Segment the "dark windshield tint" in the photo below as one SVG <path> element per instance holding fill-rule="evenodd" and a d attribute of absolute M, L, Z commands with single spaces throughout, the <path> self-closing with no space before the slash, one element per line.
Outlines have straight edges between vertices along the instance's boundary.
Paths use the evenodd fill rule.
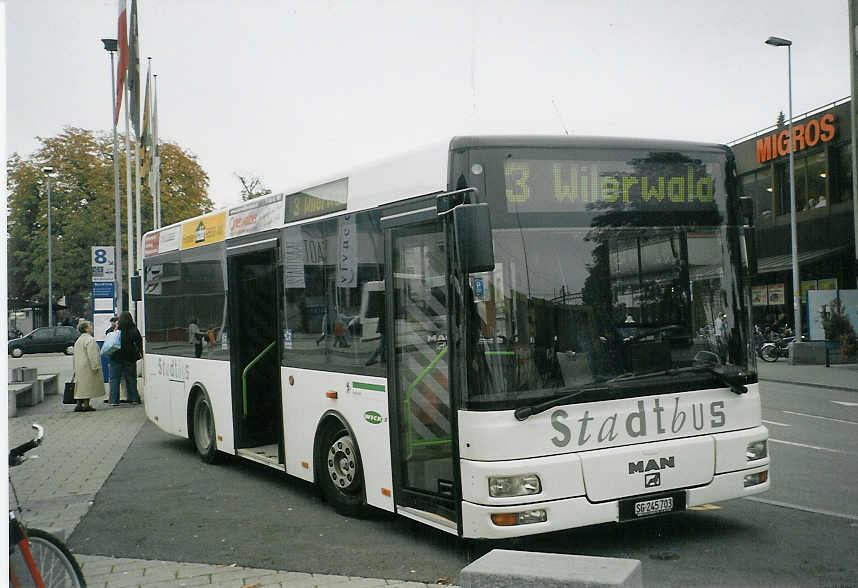
<path fill-rule="evenodd" d="M 698 366 L 726 366 L 754 379 L 753 357 L 749 358 L 747 287 L 743 284 L 738 228 L 727 223 L 736 217 L 730 208 L 727 152 L 680 153 L 638 150 L 488 149 L 471 152 L 470 162 L 485 167 L 485 197 L 491 205 L 496 266 L 493 272 L 471 275 L 472 314 L 470 360 L 468 406 L 472 408 L 506 408 L 526 405 L 590 386 L 600 390 L 580 397 L 583 402 L 606 398 L 722 387 L 706 369 L 673 371 Z M 665 377 L 634 378 L 662 371 Z"/>

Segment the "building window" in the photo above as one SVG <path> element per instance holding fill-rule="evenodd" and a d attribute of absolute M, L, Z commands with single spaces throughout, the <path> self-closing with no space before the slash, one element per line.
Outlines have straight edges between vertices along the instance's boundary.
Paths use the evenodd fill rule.
<path fill-rule="evenodd" d="M 806 209 L 825 208 L 828 200 L 826 192 L 826 180 L 828 176 L 826 164 L 826 157 L 824 152 L 808 156 L 807 158 L 806 169 L 807 175 L 806 182 L 807 190 Z"/>
<path fill-rule="evenodd" d="M 851 145 L 847 143 L 835 148 L 832 153 L 831 188 L 831 199 L 833 203 L 848 201 L 852 199 L 852 158 Z"/>

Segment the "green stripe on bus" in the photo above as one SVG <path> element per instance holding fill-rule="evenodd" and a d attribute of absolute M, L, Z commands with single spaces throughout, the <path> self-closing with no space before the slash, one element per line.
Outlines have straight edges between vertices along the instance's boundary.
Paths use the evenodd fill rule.
<path fill-rule="evenodd" d="M 514 351 L 485 351 L 484 354 L 487 355 L 507 355 L 511 356 L 516 354 L 516 352 Z"/>
<path fill-rule="evenodd" d="M 384 385 L 373 384 L 354 381 L 352 384 L 354 388 L 384 392 L 385 390 Z"/>

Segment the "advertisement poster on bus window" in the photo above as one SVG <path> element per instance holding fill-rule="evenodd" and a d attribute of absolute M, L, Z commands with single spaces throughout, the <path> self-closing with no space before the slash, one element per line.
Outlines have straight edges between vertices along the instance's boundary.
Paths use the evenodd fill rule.
<path fill-rule="evenodd" d="M 768 296 L 768 305 L 781 305 L 785 304 L 784 288 L 784 284 L 783 283 L 779 284 L 772 284 L 767 286 Z"/>
<path fill-rule="evenodd" d="M 752 306 L 766 306 L 768 303 L 767 288 L 764 284 L 763 286 L 752 286 Z"/>
<path fill-rule="evenodd" d="M 174 226 L 160 231 L 159 234 L 158 253 L 163 253 L 178 250 L 180 245 L 180 226 Z"/>
<path fill-rule="evenodd" d="M 807 292 L 810 290 L 817 290 L 817 280 L 805 280 L 800 282 L 800 294 L 802 303 L 807 303 Z"/>
<path fill-rule="evenodd" d="M 817 290 L 837 290 L 838 283 L 837 278 L 829 278 L 825 279 L 821 279 L 817 280 Z"/>
<path fill-rule="evenodd" d="M 282 222 L 284 206 L 284 195 L 281 193 L 267 196 L 255 198 L 240 206 L 228 210 L 227 229 L 227 237 L 234 237 L 264 231 L 279 226 Z"/>
<path fill-rule="evenodd" d="M 226 225 L 226 211 L 182 223 L 181 249 L 184 250 L 204 245 L 223 241 L 225 237 Z"/>

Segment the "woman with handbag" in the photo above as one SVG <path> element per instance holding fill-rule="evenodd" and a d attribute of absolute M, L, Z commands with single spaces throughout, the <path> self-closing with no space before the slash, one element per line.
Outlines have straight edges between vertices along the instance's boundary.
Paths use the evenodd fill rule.
<path fill-rule="evenodd" d="M 120 332 L 120 348 L 110 355 L 109 368 L 110 392 L 110 406 L 119 406 L 119 386 L 120 380 L 125 380 L 129 404 L 140 404 L 140 399 L 137 390 L 136 361 L 142 358 L 142 337 L 133 320 L 131 315 L 127 310 L 119 314 L 118 328 Z"/>
<path fill-rule="evenodd" d="M 74 412 L 88 412 L 96 410 L 90 404 L 90 400 L 104 395 L 103 375 L 98 345 L 94 339 L 92 325 L 87 321 L 83 320 L 78 323 L 78 329 L 81 334 L 74 344 L 74 373 L 75 385 L 74 398 L 76 402 Z"/>

